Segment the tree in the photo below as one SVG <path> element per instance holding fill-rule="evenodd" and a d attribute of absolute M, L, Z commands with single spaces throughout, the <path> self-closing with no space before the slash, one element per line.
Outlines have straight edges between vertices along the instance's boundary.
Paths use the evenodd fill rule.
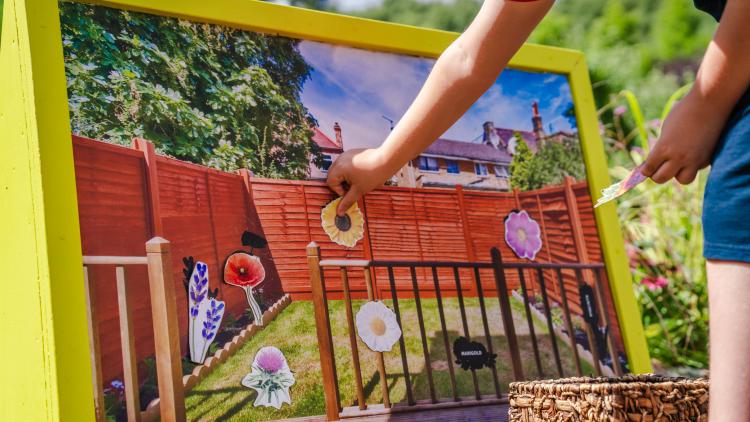
<path fill-rule="evenodd" d="M 298 41 L 223 27 L 76 3 L 61 2 L 61 19 L 71 120 L 74 133 L 127 145 L 134 136 L 153 140 L 159 152 L 184 160 L 229 170 L 246 167 L 263 177 L 303 178 L 307 175 L 309 155 L 319 159 L 319 152 L 311 138 L 316 121 L 300 101 L 301 89 L 312 71 L 297 49 Z"/>
<path fill-rule="evenodd" d="M 539 189 L 547 186 L 561 184 L 567 175 L 579 180 L 585 179 L 585 168 L 580 143 L 577 138 L 567 138 L 560 140 L 540 140 L 537 153 L 533 153 L 524 141 L 519 140 L 510 167 L 510 182 L 512 187 L 523 191 Z"/>

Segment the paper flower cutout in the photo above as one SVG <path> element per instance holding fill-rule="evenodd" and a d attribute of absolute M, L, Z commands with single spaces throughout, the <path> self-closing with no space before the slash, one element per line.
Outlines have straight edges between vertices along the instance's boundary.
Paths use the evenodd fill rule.
<path fill-rule="evenodd" d="M 321 221 L 323 229 L 333 242 L 346 247 L 354 247 L 359 240 L 363 237 L 364 231 L 364 218 L 356 202 L 347 210 L 344 216 L 338 216 L 336 211 L 342 198 L 337 198 L 324 207 L 321 213 Z"/>
<path fill-rule="evenodd" d="M 526 211 L 514 212 L 508 214 L 505 220 L 505 240 L 508 245 L 519 258 L 525 258 L 533 261 L 542 246 L 541 236 L 541 231 L 538 223 L 530 217 Z"/>
<path fill-rule="evenodd" d="M 291 399 L 289 391 L 290 387 L 295 383 L 295 379 L 282 352 L 278 348 L 271 346 L 261 348 L 256 354 L 252 366 L 252 371 L 241 380 L 243 386 L 256 390 L 257 394 L 254 406 L 265 406 L 280 409 L 283 403 L 291 404 Z"/>
<path fill-rule="evenodd" d="M 209 290 L 208 267 L 204 262 L 199 261 L 194 264 L 188 284 L 188 305 L 189 317 L 188 322 L 189 343 L 191 362 L 202 364 L 209 348 L 214 339 L 223 318 L 225 309 L 225 303 L 212 297 Z"/>
<path fill-rule="evenodd" d="M 356 325 L 358 334 L 361 340 L 372 350 L 378 352 L 387 352 L 391 350 L 393 346 L 400 337 L 402 333 L 397 321 L 395 313 L 381 302 L 377 301 L 372 301 L 364 304 L 359 310 L 356 316 Z"/>
<path fill-rule="evenodd" d="M 243 288 L 246 294 L 248 302 L 254 317 L 254 323 L 259 326 L 263 326 L 263 316 L 261 308 L 253 296 L 252 292 L 254 288 L 264 281 L 265 277 L 265 270 L 259 258 L 255 256 L 242 251 L 231 254 L 227 259 L 224 268 L 224 281 L 228 284 Z"/>

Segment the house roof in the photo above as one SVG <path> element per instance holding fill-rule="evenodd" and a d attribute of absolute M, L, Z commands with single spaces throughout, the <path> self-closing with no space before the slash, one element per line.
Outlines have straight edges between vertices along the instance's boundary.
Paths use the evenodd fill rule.
<path fill-rule="evenodd" d="M 314 129 L 314 134 L 312 140 L 318 144 L 322 149 L 327 150 L 337 150 L 341 151 L 342 150 L 341 146 L 334 141 L 322 132 L 319 128 L 315 127 Z"/>
<path fill-rule="evenodd" d="M 494 128 L 496 134 L 502 139 L 507 147 L 509 140 L 514 137 L 515 133 L 519 133 L 530 149 L 535 152 L 537 151 L 537 140 L 536 135 L 532 132 L 515 130 L 503 128 Z"/>
<path fill-rule="evenodd" d="M 425 154 L 432 155 L 461 158 L 472 160 L 506 164 L 511 162 L 511 156 L 506 152 L 498 149 L 490 145 L 481 143 L 474 143 L 451 140 L 440 138 L 428 147 L 424 152 Z"/>

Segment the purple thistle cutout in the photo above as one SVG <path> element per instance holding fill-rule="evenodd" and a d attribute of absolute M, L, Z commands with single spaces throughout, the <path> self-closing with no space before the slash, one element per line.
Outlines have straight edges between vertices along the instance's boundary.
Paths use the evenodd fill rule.
<path fill-rule="evenodd" d="M 286 366 L 286 360 L 283 354 L 278 349 L 270 348 L 262 348 L 256 358 L 256 363 L 260 369 L 268 373 L 274 374 Z"/>

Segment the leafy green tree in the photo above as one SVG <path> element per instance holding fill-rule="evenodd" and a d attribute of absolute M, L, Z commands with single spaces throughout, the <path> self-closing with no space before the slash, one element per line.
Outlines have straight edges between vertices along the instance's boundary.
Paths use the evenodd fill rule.
<path fill-rule="evenodd" d="M 153 141 L 160 152 L 180 159 L 228 170 L 247 168 L 264 177 L 302 178 L 306 176 L 310 154 L 320 160 L 319 152 L 311 138 L 316 121 L 300 101 L 301 89 L 312 71 L 297 49 L 298 41 L 223 27 L 75 3 L 61 2 L 61 18 L 71 120 L 74 133 L 127 145 L 132 137 L 142 137 Z"/>
<path fill-rule="evenodd" d="M 531 189 L 529 180 L 532 178 L 531 167 L 534 156 L 531 150 L 518 134 L 515 135 L 517 142 L 512 160 L 509 168 L 510 174 L 510 181 L 511 187 L 519 189 L 523 191 Z"/>
<path fill-rule="evenodd" d="M 538 151 L 534 154 L 524 141 L 519 140 L 510 167 L 510 182 L 512 187 L 524 191 L 538 189 L 552 185 L 561 184 L 566 176 L 570 176 L 578 180 L 585 179 L 585 168 L 579 141 L 575 138 L 566 138 L 560 141 L 556 140 L 544 140 L 539 143 Z"/>

